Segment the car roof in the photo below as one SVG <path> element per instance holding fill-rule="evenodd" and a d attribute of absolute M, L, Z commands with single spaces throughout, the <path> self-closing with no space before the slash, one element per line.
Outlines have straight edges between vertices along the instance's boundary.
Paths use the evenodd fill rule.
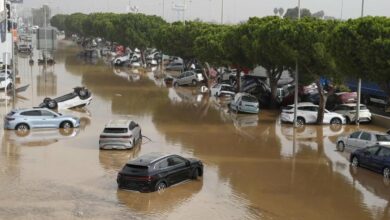
<path fill-rule="evenodd" d="M 11 111 L 16 112 L 23 112 L 33 110 L 46 110 L 51 111 L 50 109 L 37 107 L 35 108 L 22 108 L 14 109 Z"/>
<path fill-rule="evenodd" d="M 318 107 L 317 106 L 319 105 L 316 105 L 310 102 L 300 102 L 302 103 L 298 103 L 297 107 L 312 106 Z M 293 107 L 294 107 L 294 104 L 288 106 Z"/>
<path fill-rule="evenodd" d="M 174 156 L 174 154 L 170 154 L 159 152 L 153 152 L 151 153 L 145 154 L 135 159 L 130 160 L 127 164 L 131 164 L 140 165 L 146 166 L 151 164 L 163 158 L 170 156 Z"/>
<path fill-rule="evenodd" d="M 121 128 L 126 127 L 126 129 L 131 122 L 132 122 L 132 120 L 124 119 L 115 119 L 117 120 L 112 120 L 107 123 L 105 127 L 116 128 Z"/>
<path fill-rule="evenodd" d="M 374 131 L 360 130 L 359 131 L 355 131 L 358 132 L 364 132 L 376 135 L 385 135 L 389 136 L 390 135 L 384 132 Z M 352 133 L 356 133 L 354 132 L 352 132 Z"/>

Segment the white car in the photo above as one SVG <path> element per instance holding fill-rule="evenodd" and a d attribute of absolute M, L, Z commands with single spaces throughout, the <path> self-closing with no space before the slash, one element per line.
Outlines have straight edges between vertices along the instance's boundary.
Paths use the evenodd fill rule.
<path fill-rule="evenodd" d="M 318 110 L 319 106 L 312 103 L 298 103 L 297 110 L 297 124 L 301 126 L 305 124 L 312 124 L 317 122 Z M 342 115 L 338 113 L 330 112 L 329 111 L 325 109 L 323 123 L 326 124 L 338 125 L 344 124 L 346 123 L 346 119 Z M 282 110 L 281 116 L 281 120 L 282 122 L 293 123 L 294 121 L 294 105 L 289 105 Z"/>
<path fill-rule="evenodd" d="M 379 145 L 386 146 L 390 146 L 390 135 L 385 133 L 380 132 L 366 131 L 357 131 L 347 135 L 338 137 L 336 144 L 336 146 L 337 150 L 342 151 L 346 148 L 353 149 L 360 148 L 364 148 L 370 146 Z"/>
<path fill-rule="evenodd" d="M 0 89 L 6 89 L 4 88 L 11 89 L 12 87 L 12 79 L 9 77 L 7 76 L 6 78 L 5 74 L 1 74 L 3 75 L 0 75 Z"/>
<path fill-rule="evenodd" d="M 232 86 L 228 84 L 216 84 L 210 89 L 211 91 L 211 95 L 214 96 L 218 96 L 216 97 L 223 96 L 234 96 L 235 94 L 233 86 Z"/>
<path fill-rule="evenodd" d="M 342 104 L 337 106 L 333 111 L 343 115 L 346 119 L 347 124 L 348 123 L 357 121 L 356 120 L 356 104 L 354 103 L 350 103 L 346 104 Z M 359 114 L 360 122 L 371 122 L 371 115 L 372 117 L 370 110 L 365 105 L 361 104 Z"/>
<path fill-rule="evenodd" d="M 230 109 L 237 112 L 247 113 L 254 114 L 258 114 L 259 112 L 259 103 L 256 97 L 247 93 L 237 93 L 234 98 L 231 102 L 230 105 Z"/>
<path fill-rule="evenodd" d="M 83 107 L 90 104 L 92 100 L 92 96 L 91 92 L 87 89 L 83 87 L 76 87 L 73 92 L 67 94 L 53 99 L 49 98 L 45 98 L 41 104 L 38 106 L 42 108 L 57 109 L 67 109 L 79 107 Z"/>
<path fill-rule="evenodd" d="M 107 150 L 116 149 L 121 149 L 121 150 L 134 148 L 136 142 L 142 139 L 141 127 L 132 120 L 120 119 L 118 120 L 113 120 L 108 123 L 105 127 L 103 131 L 100 136 L 99 143 L 99 148 Z"/>
<path fill-rule="evenodd" d="M 130 54 L 128 54 L 126 55 L 114 58 L 112 61 L 113 66 L 114 65 L 118 65 L 118 66 L 123 64 L 129 61 L 130 61 Z"/>

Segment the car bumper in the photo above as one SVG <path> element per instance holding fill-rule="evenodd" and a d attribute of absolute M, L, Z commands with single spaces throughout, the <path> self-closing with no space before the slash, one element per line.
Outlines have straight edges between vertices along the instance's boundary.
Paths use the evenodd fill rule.
<path fill-rule="evenodd" d="M 133 144 L 129 142 L 127 143 L 123 142 L 111 141 L 104 141 L 100 140 L 99 143 L 99 147 L 100 149 L 109 150 L 125 150 L 133 148 Z"/>
<path fill-rule="evenodd" d="M 143 182 L 139 181 L 127 180 L 123 178 L 117 178 L 117 182 L 118 186 L 119 189 L 135 191 L 147 193 L 145 192 L 151 192 L 155 191 L 154 186 L 155 186 L 155 182 L 149 181 L 151 182 L 147 181 Z"/>
<path fill-rule="evenodd" d="M 293 123 L 294 119 L 294 115 L 286 114 L 282 114 L 281 117 L 281 122 L 288 123 Z"/>

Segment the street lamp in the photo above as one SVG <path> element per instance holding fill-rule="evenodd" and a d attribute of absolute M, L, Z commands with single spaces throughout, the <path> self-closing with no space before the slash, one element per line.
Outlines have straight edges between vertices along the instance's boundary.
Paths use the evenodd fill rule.
<path fill-rule="evenodd" d="M 224 0 L 221 0 L 221 19 L 220 17 L 221 21 L 220 19 L 222 25 L 223 23 L 223 16 L 224 4 Z"/>
<path fill-rule="evenodd" d="M 294 99 L 294 126 L 295 128 L 298 127 L 297 120 L 297 114 L 298 96 L 298 82 L 299 72 L 298 74 L 299 69 L 298 58 L 296 60 L 295 80 L 295 84 Z M 301 16 L 300 7 L 300 0 L 298 0 L 298 19 L 299 21 Z"/>
<path fill-rule="evenodd" d="M 361 78 L 358 79 L 357 93 L 357 97 L 356 114 L 356 124 L 359 125 L 360 121 L 360 111 L 361 95 Z M 364 15 L 364 0 L 362 0 L 361 17 L 365 16 Z"/>

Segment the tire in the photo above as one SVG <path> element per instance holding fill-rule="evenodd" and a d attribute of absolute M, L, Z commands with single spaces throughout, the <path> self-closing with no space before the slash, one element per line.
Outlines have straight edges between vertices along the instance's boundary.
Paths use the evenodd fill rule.
<path fill-rule="evenodd" d="M 69 129 L 73 128 L 73 124 L 71 122 L 67 121 L 63 121 L 60 125 L 60 128 L 65 129 Z"/>
<path fill-rule="evenodd" d="M 386 167 L 384 168 L 382 173 L 384 178 L 389 179 L 390 177 L 390 168 L 388 167 Z"/>
<path fill-rule="evenodd" d="M 199 175 L 199 170 L 196 168 L 195 168 L 192 173 L 191 179 L 196 180 L 198 179 Z"/>
<path fill-rule="evenodd" d="M 302 117 L 298 117 L 297 120 L 297 125 L 300 126 L 300 127 L 305 125 L 305 119 Z"/>
<path fill-rule="evenodd" d="M 10 91 L 13 87 L 12 83 L 11 83 L 7 85 L 7 91 Z"/>
<path fill-rule="evenodd" d="M 139 140 L 142 140 L 142 132 L 140 130 L 139 135 Z"/>
<path fill-rule="evenodd" d="M 78 95 L 81 97 L 84 97 L 88 95 L 88 93 L 87 89 L 81 89 L 78 91 Z"/>
<path fill-rule="evenodd" d="M 351 165 L 355 167 L 358 167 L 359 165 L 359 161 L 357 157 L 355 156 L 354 156 L 351 161 Z"/>
<path fill-rule="evenodd" d="M 332 120 L 331 118 L 330 124 L 333 125 L 341 125 L 342 123 L 342 121 L 338 118 L 333 118 Z"/>
<path fill-rule="evenodd" d="M 345 144 L 341 141 L 338 142 L 336 147 L 338 151 L 343 152 L 345 148 Z"/>
<path fill-rule="evenodd" d="M 156 185 L 155 187 L 155 191 L 162 191 L 166 189 L 167 188 L 167 184 L 163 181 L 159 181 Z"/>
<path fill-rule="evenodd" d="M 346 124 L 351 124 L 351 119 L 349 117 L 345 116 L 346 120 Z"/>
<path fill-rule="evenodd" d="M 16 131 L 21 132 L 29 132 L 30 128 L 28 124 L 23 123 L 19 123 L 21 124 L 18 124 L 15 128 Z"/>
<path fill-rule="evenodd" d="M 45 98 L 44 98 L 43 102 L 46 103 L 48 103 L 51 99 L 47 97 Z"/>
<path fill-rule="evenodd" d="M 197 86 L 197 81 L 196 80 L 192 80 L 192 86 Z"/>
<path fill-rule="evenodd" d="M 116 60 L 115 63 L 115 65 L 119 65 L 117 66 L 121 65 L 122 62 L 120 60 Z"/>
<path fill-rule="evenodd" d="M 51 100 L 47 102 L 47 107 L 50 109 L 55 109 L 59 106 L 58 105 L 56 101 L 51 99 Z"/>

